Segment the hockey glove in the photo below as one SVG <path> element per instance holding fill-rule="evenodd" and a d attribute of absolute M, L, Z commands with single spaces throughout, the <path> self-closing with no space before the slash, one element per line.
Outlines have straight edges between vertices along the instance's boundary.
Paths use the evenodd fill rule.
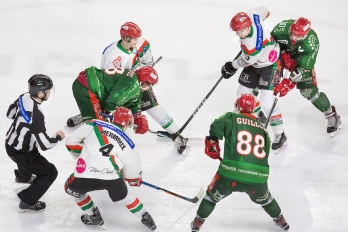
<path fill-rule="evenodd" d="M 141 176 L 137 179 L 127 179 L 128 182 L 130 186 L 135 187 L 140 187 L 142 183 L 142 175 L 139 175 Z"/>
<path fill-rule="evenodd" d="M 277 85 L 274 89 L 274 95 L 278 95 L 276 94 L 280 93 L 280 97 L 281 97 L 285 96 L 288 92 L 296 86 L 297 85 L 290 80 L 291 79 L 285 78 L 281 81 L 281 83 Z"/>
<path fill-rule="evenodd" d="M 282 54 L 281 52 L 281 57 L 283 61 L 284 65 L 284 67 L 290 71 L 290 72 L 294 71 L 297 65 L 297 62 L 292 58 L 291 57 L 289 53 L 283 52 Z"/>
<path fill-rule="evenodd" d="M 232 62 L 226 62 L 224 66 L 223 65 L 221 69 L 221 73 L 223 77 L 223 78 L 228 79 L 236 73 L 237 69 L 234 68 L 232 64 Z"/>
<path fill-rule="evenodd" d="M 220 150 L 221 150 L 219 146 L 219 141 L 214 139 L 212 139 L 208 136 L 206 136 L 205 141 L 205 154 L 209 156 L 210 158 L 214 159 L 218 159 L 220 156 Z M 213 141 L 215 142 L 210 142 Z"/>
<path fill-rule="evenodd" d="M 135 133 L 139 134 L 143 134 L 147 132 L 148 128 L 148 123 L 146 117 L 140 113 L 135 115 L 134 116 L 134 123 L 137 127 L 136 128 Z"/>

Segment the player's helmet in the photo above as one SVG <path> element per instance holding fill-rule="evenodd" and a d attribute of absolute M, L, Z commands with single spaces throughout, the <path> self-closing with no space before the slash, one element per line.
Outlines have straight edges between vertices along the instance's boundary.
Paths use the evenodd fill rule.
<path fill-rule="evenodd" d="M 139 82 L 148 82 L 154 85 L 155 84 L 158 82 L 158 75 L 156 71 L 155 71 L 153 67 L 149 66 L 145 66 L 135 71 L 136 75 L 137 74 Z"/>
<path fill-rule="evenodd" d="M 46 94 L 46 91 L 51 90 L 53 87 L 53 82 L 50 77 L 47 76 L 43 74 L 34 74 L 28 81 L 28 86 L 29 92 L 32 96 L 37 97 L 38 97 L 39 92 L 42 91 Z"/>
<path fill-rule="evenodd" d="M 132 122 L 133 118 L 131 110 L 127 108 L 123 107 L 118 107 L 120 108 L 117 108 L 113 115 L 112 122 L 114 124 L 116 124 L 121 126 L 124 128 L 125 128 Z"/>
<path fill-rule="evenodd" d="M 239 31 L 247 27 L 250 27 L 252 24 L 252 22 L 250 18 L 247 14 L 243 12 L 239 12 L 232 18 L 230 24 L 230 28 L 234 31 Z"/>
<path fill-rule="evenodd" d="M 293 35 L 297 37 L 305 37 L 308 33 L 311 28 L 311 24 L 309 20 L 305 18 L 301 17 L 300 16 L 290 27 L 290 34 Z"/>
<path fill-rule="evenodd" d="M 241 113 L 249 113 L 249 114 L 253 113 L 255 106 L 255 99 L 253 95 L 249 94 L 243 94 L 237 99 L 236 104 L 237 110 Z"/>
<path fill-rule="evenodd" d="M 142 32 L 141 30 L 135 23 L 131 22 L 127 22 L 121 26 L 120 33 L 122 40 L 125 37 L 135 38 L 139 38 L 142 34 Z"/>

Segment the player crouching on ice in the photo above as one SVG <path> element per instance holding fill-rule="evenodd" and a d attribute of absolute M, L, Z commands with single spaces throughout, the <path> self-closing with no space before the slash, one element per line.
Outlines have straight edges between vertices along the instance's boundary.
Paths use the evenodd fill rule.
<path fill-rule="evenodd" d="M 201 202 L 197 212 L 197 215 L 191 224 L 192 232 L 198 232 L 206 219 L 213 211 L 217 203 L 234 192 L 243 192 L 247 193 L 252 201 L 261 205 L 264 210 L 270 215 L 278 226 L 284 230 L 288 230 L 289 226 L 282 214 L 278 204 L 269 191 L 267 183 L 269 172 L 268 158 L 271 145 L 271 142 L 268 134 L 256 120 L 256 117 L 252 115 L 255 107 L 255 99 L 253 95 L 247 94 L 242 94 L 236 101 L 237 113 L 229 112 L 214 121 L 210 126 L 209 136 L 205 138 L 205 153 L 213 159 L 220 159 L 220 152 L 219 141 L 225 137 L 224 155 L 217 172 L 207 190 L 206 195 Z"/>
<path fill-rule="evenodd" d="M 81 216 L 82 222 L 87 225 L 95 225 L 105 230 L 104 221 L 98 208 L 93 202 L 87 192 L 98 190 L 107 190 L 110 197 L 113 202 L 121 201 L 134 214 L 138 217 L 145 226 L 152 230 L 157 229 L 154 221 L 138 198 L 132 195 L 125 182 L 128 181 L 130 186 L 140 186 L 142 182 L 142 170 L 140 157 L 133 142 L 124 131 L 133 120 L 132 111 L 124 107 L 118 107 L 115 112 L 112 119 L 112 124 L 96 119 L 88 121 L 71 134 L 71 135 L 66 141 L 66 145 L 69 151 L 72 155 L 77 160 L 74 172 L 68 179 L 65 184 L 65 189 L 66 193 L 72 196 L 77 204 L 86 213 Z"/>

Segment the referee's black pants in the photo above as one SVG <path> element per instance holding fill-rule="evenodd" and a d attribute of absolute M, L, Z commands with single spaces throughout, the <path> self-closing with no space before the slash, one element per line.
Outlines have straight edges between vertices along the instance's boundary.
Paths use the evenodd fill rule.
<path fill-rule="evenodd" d="M 28 175 L 35 174 L 36 177 L 31 185 L 17 194 L 20 199 L 25 203 L 29 205 L 34 205 L 45 193 L 55 180 L 58 174 L 58 172 L 56 168 L 53 164 L 49 162 L 41 155 L 37 149 L 26 153 L 16 153 L 16 151 L 6 144 L 6 150 L 9 156 L 17 165 L 21 174 Z"/>

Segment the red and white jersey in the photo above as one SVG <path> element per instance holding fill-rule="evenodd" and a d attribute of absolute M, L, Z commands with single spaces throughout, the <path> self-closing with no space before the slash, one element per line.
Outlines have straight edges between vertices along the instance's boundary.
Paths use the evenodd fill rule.
<path fill-rule="evenodd" d="M 106 180 L 122 178 L 126 180 L 135 180 L 139 178 L 142 172 L 140 156 L 135 147 L 135 145 L 128 135 L 115 125 L 99 120 L 92 120 L 85 123 L 70 135 L 66 140 L 66 146 L 75 159 L 77 159 L 74 174 L 75 177 L 84 178 L 89 178 Z"/>
<path fill-rule="evenodd" d="M 136 48 L 128 51 L 121 46 L 121 40 L 115 42 L 110 45 L 104 49 L 102 56 L 101 69 L 107 69 L 116 67 L 120 67 L 128 69 L 135 67 L 138 63 L 137 59 L 139 56 L 141 65 L 137 66 L 137 69 L 144 65 L 148 65 L 149 63 L 153 62 L 153 56 L 151 51 L 149 42 L 142 38 L 139 38 Z"/>
<path fill-rule="evenodd" d="M 269 12 L 267 8 L 262 6 L 263 7 L 254 8 L 246 12 L 250 18 L 252 22 L 251 30 L 251 34 L 244 39 L 240 39 L 242 54 L 233 63 L 234 68 L 246 67 L 251 65 L 256 68 L 260 68 L 272 65 L 278 58 L 280 49 L 278 44 L 274 40 L 271 35 L 269 31 L 264 24 L 264 20 L 269 16 Z"/>

